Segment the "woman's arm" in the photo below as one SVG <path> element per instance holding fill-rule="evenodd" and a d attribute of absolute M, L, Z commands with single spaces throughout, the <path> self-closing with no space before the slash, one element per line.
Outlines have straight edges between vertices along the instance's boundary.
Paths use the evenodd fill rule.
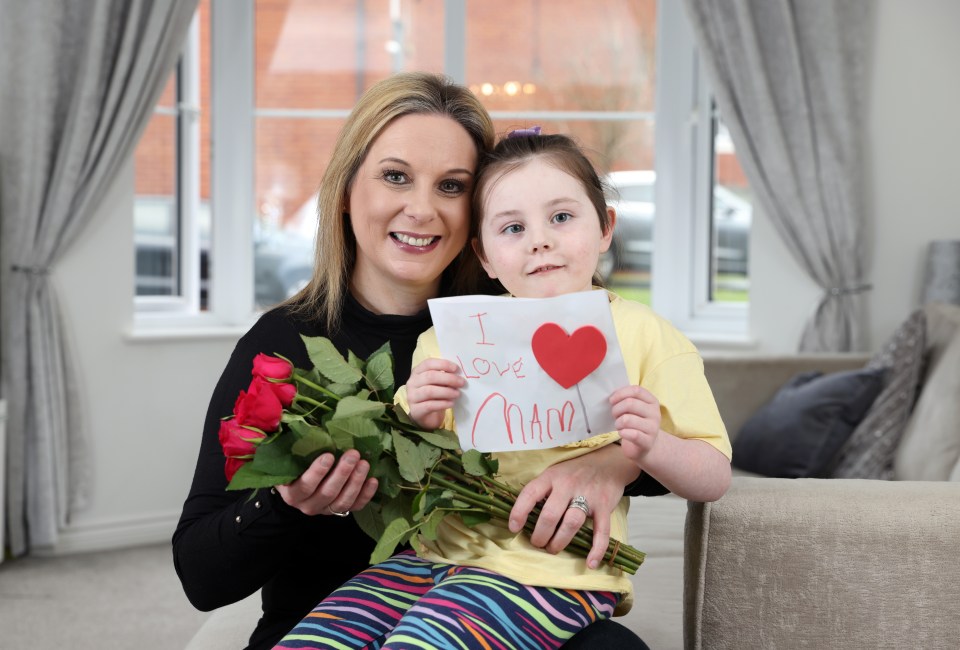
<path fill-rule="evenodd" d="M 523 488 L 510 514 L 509 527 L 512 532 L 519 532 L 531 511 L 538 502 L 545 501 L 530 539 L 532 544 L 554 554 L 566 548 L 588 516 L 579 509 L 568 507 L 575 496 L 585 496 L 593 519 L 594 534 L 593 545 L 587 557 L 588 566 L 595 569 L 602 560 L 610 539 L 611 515 L 624 494 L 624 488 L 637 479 L 640 473 L 639 467 L 624 456 L 618 445 L 610 444 L 596 450 L 551 466 Z"/>
<path fill-rule="evenodd" d="M 319 457 L 302 477 L 288 486 L 271 490 L 261 490 L 251 499 L 251 491 L 227 491 L 223 455 L 218 436 L 220 419 L 232 412 L 236 398 L 250 383 L 253 357 L 259 352 L 278 353 L 290 359 L 299 367 L 305 367 L 308 361 L 299 333 L 290 322 L 274 314 L 267 314 L 238 343 L 212 395 L 206 416 L 194 478 L 173 539 L 174 564 L 188 599 L 197 608 L 206 611 L 238 601 L 261 587 L 289 562 L 286 552 L 306 536 L 316 534 L 306 513 L 329 513 L 330 508 L 341 511 L 363 507 L 372 495 L 367 474 L 368 464 L 349 454 L 334 466 L 331 457 Z"/>

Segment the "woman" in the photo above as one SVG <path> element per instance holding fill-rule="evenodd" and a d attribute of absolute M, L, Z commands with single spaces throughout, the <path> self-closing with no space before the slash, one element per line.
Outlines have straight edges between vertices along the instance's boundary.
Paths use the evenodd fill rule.
<path fill-rule="evenodd" d="M 300 336 L 327 336 L 344 355 L 348 349 L 364 358 L 388 341 L 393 351 L 397 386 L 407 380 L 417 336 L 431 325 L 426 300 L 452 291 L 476 291 L 481 272 L 462 253 L 468 235 L 473 177 L 480 154 L 492 148 L 495 133 L 489 115 L 469 90 L 431 74 L 403 73 L 377 83 L 359 100 L 341 131 L 321 186 L 314 276 L 308 286 L 290 301 L 264 314 L 237 345 L 213 393 L 207 413 L 195 475 L 173 541 L 175 567 L 192 605 L 205 611 L 231 604 L 262 588 L 263 615 L 250 639 L 249 649 L 270 648 L 320 600 L 353 575 L 367 567 L 373 543 L 347 514 L 366 505 L 376 490 L 376 479 L 368 478 L 369 465 L 355 452 L 346 452 L 336 464 L 330 455 L 321 456 L 294 482 L 248 499 L 248 494 L 225 491 L 224 459 L 218 438 L 219 418 L 229 414 L 240 391 L 249 385 L 253 357 L 260 352 L 283 355 L 302 368 L 310 364 Z M 524 517 L 544 492 L 570 491 L 590 480 L 591 490 L 620 494 L 624 487 L 606 478 L 613 473 L 572 461 L 535 480 L 515 515 Z M 609 623 L 589 627 L 569 643 L 570 647 L 642 647 L 641 641 L 620 625 Z M 554 552 L 567 545 L 575 532 L 545 521 L 537 526 L 542 545 Z M 652 493 L 663 489 L 649 481 L 628 493 Z"/>

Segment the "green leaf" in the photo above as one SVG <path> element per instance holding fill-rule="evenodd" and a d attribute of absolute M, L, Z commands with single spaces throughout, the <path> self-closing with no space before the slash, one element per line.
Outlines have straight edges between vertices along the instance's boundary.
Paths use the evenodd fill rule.
<path fill-rule="evenodd" d="M 435 509 L 429 516 L 429 517 L 420 524 L 419 533 L 425 538 L 429 540 L 433 540 L 437 539 L 437 531 L 440 524 L 444 519 L 447 514 Z"/>
<path fill-rule="evenodd" d="M 406 425 L 414 429 L 419 429 L 419 427 L 412 419 L 406 411 L 401 407 L 395 404 L 392 409 L 394 415 L 399 423 Z"/>
<path fill-rule="evenodd" d="M 432 432 L 424 431 L 414 431 L 413 434 L 418 436 L 433 446 L 442 449 L 451 450 L 455 450 L 459 449 L 459 441 L 456 433 L 445 429 L 438 429 Z"/>
<path fill-rule="evenodd" d="M 426 467 L 419 449 L 416 444 L 395 430 L 393 433 L 393 443 L 399 467 L 399 471 L 402 477 L 406 480 L 415 483 L 419 483 L 425 474 Z"/>
<path fill-rule="evenodd" d="M 337 450 L 330 433 L 320 427 L 307 425 L 304 423 L 301 428 L 294 428 L 298 425 L 292 424 L 290 429 L 295 429 L 300 438 L 294 442 L 291 448 L 292 453 L 295 455 L 309 458 L 310 462 L 322 453 L 333 453 Z"/>
<path fill-rule="evenodd" d="M 352 514 L 361 529 L 372 539 L 379 539 L 383 534 L 385 527 L 381 516 L 379 504 L 371 503 L 359 511 L 353 511 Z"/>
<path fill-rule="evenodd" d="M 372 401 L 352 396 L 343 397 L 339 402 L 338 402 L 333 419 L 340 419 L 349 418 L 353 416 L 361 416 L 365 418 L 372 419 L 380 417 L 385 412 L 385 405 L 378 401 Z"/>
<path fill-rule="evenodd" d="M 413 503 L 414 499 L 411 495 L 409 491 L 402 491 L 396 498 L 386 501 L 382 506 L 382 516 L 384 523 L 398 518 L 402 518 L 409 522 L 413 520 L 411 514 L 413 511 Z"/>
<path fill-rule="evenodd" d="M 348 396 L 354 395 L 358 392 L 359 382 L 354 383 L 332 383 L 325 387 L 328 389 L 342 398 Z"/>
<path fill-rule="evenodd" d="M 263 441 L 258 447 L 251 464 L 252 468 L 264 474 L 285 477 L 292 476 L 296 479 L 309 465 L 304 458 L 292 454 L 292 447 L 295 441 L 295 436 L 285 435 L 281 432 Z"/>
<path fill-rule="evenodd" d="M 440 449 L 426 441 L 423 441 L 417 445 L 423 464 L 425 468 L 431 468 L 439 461 L 441 453 Z"/>
<path fill-rule="evenodd" d="M 362 377 L 362 373 L 356 368 L 352 366 L 344 359 L 330 340 L 324 337 L 310 337 L 301 335 L 311 361 L 316 369 L 324 376 L 334 382 L 341 383 L 353 383 L 359 381 Z"/>
<path fill-rule="evenodd" d="M 475 449 L 464 451 L 461 458 L 464 470 L 467 474 L 475 476 L 486 476 L 491 474 L 491 469 L 484 454 Z"/>
<path fill-rule="evenodd" d="M 473 527 L 479 524 L 488 522 L 491 518 L 491 514 L 477 510 L 469 510 L 467 511 L 461 511 L 459 514 L 464 523 L 468 526 Z"/>
<path fill-rule="evenodd" d="M 403 481 L 396 462 L 392 457 L 384 456 L 379 459 L 375 464 L 371 462 L 371 470 L 369 476 L 373 477 L 378 479 L 378 487 L 377 494 L 389 498 L 393 498 L 400 494 L 401 488 Z"/>
<path fill-rule="evenodd" d="M 384 561 L 391 557 L 398 544 L 402 541 L 409 531 L 411 524 L 404 519 L 399 518 L 391 521 L 386 526 L 378 541 L 377 545 L 371 555 L 370 560 L 370 564 L 376 564 Z"/>
<path fill-rule="evenodd" d="M 229 483 L 226 489 L 230 491 L 255 488 L 262 488 L 271 487 L 288 483 L 296 479 L 299 475 L 287 476 L 267 474 L 260 472 L 253 468 L 251 463 L 246 463 L 239 468 Z"/>
<path fill-rule="evenodd" d="M 348 350 L 348 354 L 347 359 L 348 364 L 358 369 L 362 373 L 364 369 L 365 364 L 364 360 L 357 356 L 352 350 Z"/>
<path fill-rule="evenodd" d="M 380 430 L 374 421 L 361 416 L 355 416 L 349 418 L 331 419 L 326 422 L 326 426 L 338 450 L 345 451 L 356 447 L 358 439 L 363 439 L 362 445 L 368 450 L 374 447 L 378 450 L 382 449 L 380 438 Z"/>
<path fill-rule="evenodd" d="M 383 344 L 385 345 L 375 352 L 368 358 L 365 373 L 367 384 L 373 391 L 385 391 L 392 390 L 394 386 L 393 361 L 388 344 Z"/>

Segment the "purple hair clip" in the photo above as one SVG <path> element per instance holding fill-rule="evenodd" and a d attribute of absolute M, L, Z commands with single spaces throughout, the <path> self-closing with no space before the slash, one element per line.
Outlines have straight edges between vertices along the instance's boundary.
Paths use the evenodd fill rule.
<path fill-rule="evenodd" d="M 541 134 L 541 126 L 534 126 L 529 128 L 519 129 L 511 131 L 507 134 L 507 138 L 527 137 L 538 136 Z"/>

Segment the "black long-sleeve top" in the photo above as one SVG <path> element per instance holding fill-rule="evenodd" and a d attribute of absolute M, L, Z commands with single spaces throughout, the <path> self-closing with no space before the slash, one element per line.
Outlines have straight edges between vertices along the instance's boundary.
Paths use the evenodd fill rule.
<path fill-rule="evenodd" d="M 340 329 L 331 336 L 321 322 L 294 316 L 284 306 L 268 312 L 239 340 L 214 390 L 205 419 L 201 444 L 193 481 L 173 538 L 174 565 L 189 600 L 198 609 L 207 611 L 239 601 L 262 587 L 263 614 L 250 639 L 249 649 L 270 648 L 320 601 L 345 581 L 366 568 L 375 543 L 362 532 L 352 517 L 307 516 L 284 503 L 278 494 L 262 489 L 251 498 L 251 491 L 226 491 L 225 460 L 218 438 L 220 419 L 232 413 L 237 396 L 250 384 L 253 358 L 259 353 L 282 354 L 297 367 L 307 368 L 311 365 L 300 335 L 329 337 L 342 355 L 349 350 L 364 359 L 389 340 L 394 357 L 396 386 L 406 382 L 417 337 L 431 325 L 427 309 L 413 316 L 375 315 L 347 295 L 342 312 Z M 665 493 L 663 487 L 645 475 L 625 491 L 629 495 Z M 611 629 L 602 625 L 588 634 L 602 636 Z"/>

